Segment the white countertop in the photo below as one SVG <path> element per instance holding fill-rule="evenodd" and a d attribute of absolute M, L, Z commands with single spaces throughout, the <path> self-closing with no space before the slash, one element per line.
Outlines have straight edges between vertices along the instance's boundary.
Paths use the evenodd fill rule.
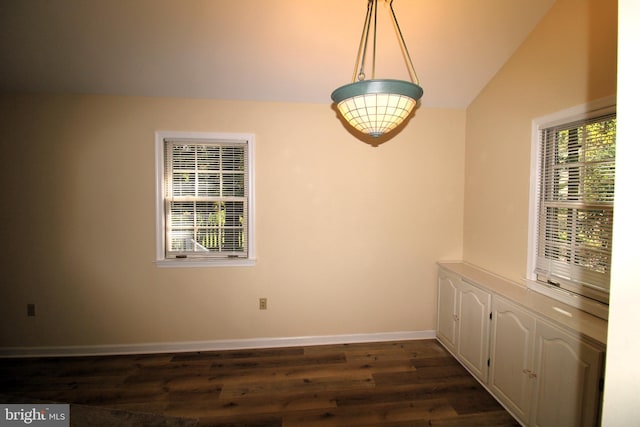
<path fill-rule="evenodd" d="M 606 346 L 608 322 L 590 314 L 529 289 L 524 286 L 486 271 L 470 264 L 463 262 L 438 262 L 440 267 L 453 273 L 457 274 L 470 283 L 509 300 L 523 307 L 545 319 L 583 337 L 586 337 L 604 346 Z"/>

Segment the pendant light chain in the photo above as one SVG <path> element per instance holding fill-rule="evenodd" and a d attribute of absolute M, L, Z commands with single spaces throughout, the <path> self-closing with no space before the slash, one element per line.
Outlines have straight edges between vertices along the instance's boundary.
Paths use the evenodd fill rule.
<path fill-rule="evenodd" d="M 377 48 L 377 30 L 378 0 L 368 0 L 368 6 L 364 24 L 353 74 L 352 78 L 352 82 L 364 80 L 366 76 L 365 69 L 365 64 L 366 56 L 370 34 L 371 21 L 373 18 L 373 41 L 372 64 L 372 70 L 371 79 L 375 79 L 376 56 Z M 419 85 L 419 80 L 416 72 L 403 35 L 399 25 L 398 20 L 393 7 L 393 0 L 384 0 L 388 1 L 393 24 L 401 45 L 401 49 L 409 70 L 411 81 Z"/>
<path fill-rule="evenodd" d="M 368 5 L 364 23 L 355 66 L 352 78 L 352 82 L 360 81 L 364 80 L 366 76 L 364 71 L 366 54 L 369 37 L 370 28 L 372 12 L 373 2 L 378 0 L 368 0 Z M 374 26 L 374 35 L 376 30 Z M 360 67 L 358 72 L 358 66 Z"/>
<path fill-rule="evenodd" d="M 401 43 L 402 50 L 409 67 L 412 80 L 415 84 L 419 85 L 419 80 L 409 53 L 405 40 L 401 31 L 399 25 L 395 12 L 393 8 L 393 0 L 389 0 L 389 5 L 394 25 Z"/>
<path fill-rule="evenodd" d="M 372 72 L 371 79 L 375 79 L 376 52 L 377 48 L 377 31 L 378 1 L 376 0 L 372 0 L 375 4 L 374 9 L 374 26 L 373 41 L 372 64 Z"/>

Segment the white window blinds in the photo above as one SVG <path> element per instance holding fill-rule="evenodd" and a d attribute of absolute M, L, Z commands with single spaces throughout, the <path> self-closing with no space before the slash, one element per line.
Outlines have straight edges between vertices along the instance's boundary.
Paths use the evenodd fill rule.
<path fill-rule="evenodd" d="M 177 139 L 165 139 L 165 229 L 165 254 L 167 258 L 238 257 L 247 257 L 248 249 L 247 234 L 248 210 L 248 152 L 247 143 Z"/>
<path fill-rule="evenodd" d="M 540 172 L 538 214 L 538 246 L 535 272 L 540 280 L 603 302 L 608 302 L 613 216 L 615 165 L 616 116 L 612 114 L 543 129 L 540 134 Z"/>

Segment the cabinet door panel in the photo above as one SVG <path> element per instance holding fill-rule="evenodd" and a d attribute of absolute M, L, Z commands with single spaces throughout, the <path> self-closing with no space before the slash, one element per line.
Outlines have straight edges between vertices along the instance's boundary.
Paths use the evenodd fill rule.
<path fill-rule="evenodd" d="M 451 276 L 442 274 L 438 278 L 438 301 L 437 324 L 436 328 L 437 332 L 437 336 L 444 345 L 452 352 L 456 353 L 457 337 L 456 323 L 457 313 L 457 292 L 454 280 Z"/>
<path fill-rule="evenodd" d="M 489 377 L 489 386 L 497 397 L 523 422 L 527 422 L 530 416 L 532 392 L 534 384 L 533 373 L 533 367 L 535 319 L 517 306 L 500 298 L 494 298 L 492 305 L 493 318 L 492 323 L 491 367 Z"/>
<path fill-rule="evenodd" d="M 534 409 L 532 425 L 539 426 L 593 426 L 598 424 L 599 381 L 602 358 L 602 352 L 553 326 L 539 320 L 536 324 L 536 346 L 535 369 L 538 384 L 534 398 Z"/>
<path fill-rule="evenodd" d="M 463 281 L 458 282 L 459 294 L 459 310 L 458 353 L 459 357 L 474 374 L 486 383 L 488 371 L 488 363 L 489 353 L 488 349 L 489 337 L 489 326 L 490 294 Z"/>

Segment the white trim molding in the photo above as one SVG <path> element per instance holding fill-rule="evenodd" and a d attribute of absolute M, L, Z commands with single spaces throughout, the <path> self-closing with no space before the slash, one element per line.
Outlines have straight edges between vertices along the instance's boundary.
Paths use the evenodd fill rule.
<path fill-rule="evenodd" d="M 0 358 L 43 357 L 101 356 L 112 355 L 167 353 L 207 351 L 217 351 L 268 348 L 277 348 L 316 345 L 363 343 L 372 342 L 436 339 L 435 330 L 422 330 L 424 331 L 391 332 L 364 334 L 267 338 L 182 342 L 164 343 L 150 343 L 119 345 L 64 346 L 42 347 L 8 347 L 0 348 Z"/>
<path fill-rule="evenodd" d="M 532 119 L 531 132 L 529 200 L 528 239 L 527 261 L 525 282 L 528 289 L 547 296 L 606 320 L 608 316 L 608 305 L 581 295 L 575 294 L 539 281 L 535 272 L 537 253 L 538 214 L 540 191 L 539 187 L 540 153 L 541 148 L 540 141 L 540 134 L 542 129 L 562 124 L 587 119 L 614 112 L 616 108 L 616 96 L 612 95 L 540 117 Z"/>

